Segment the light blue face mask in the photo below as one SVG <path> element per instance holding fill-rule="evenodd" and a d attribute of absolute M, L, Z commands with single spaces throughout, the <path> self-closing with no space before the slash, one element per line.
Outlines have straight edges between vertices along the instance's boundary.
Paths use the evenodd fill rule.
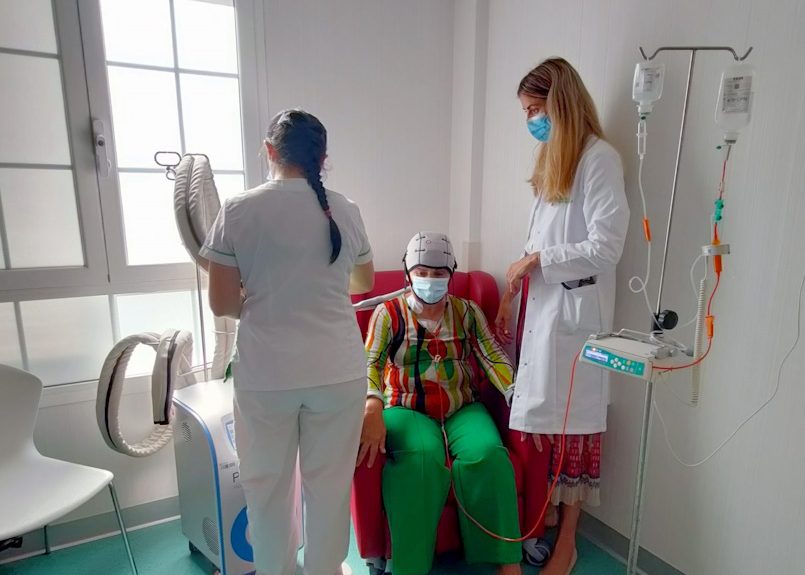
<path fill-rule="evenodd" d="M 534 138 L 543 143 L 548 141 L 550 137 L 551 127 L 551 121 L 545 113 L 541 113 L 532 117 L 527 120 L 527 126 L 529 131 Z"/>
<path fill-rule="evenodd" d="M 428 304 L 434 304 L 438 302 L 447 295 L 450 278 L 430 278 L 411 276 L 412 289 L 416 296 Z"/>

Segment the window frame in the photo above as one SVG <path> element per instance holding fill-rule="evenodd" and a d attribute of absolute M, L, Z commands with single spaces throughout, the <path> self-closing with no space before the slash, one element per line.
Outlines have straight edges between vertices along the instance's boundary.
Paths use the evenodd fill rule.
<path fill-rule="evenodd" d="M 60 60 L 73 174 L 85 266 L 59 268 L 0 269 L 0 303 L 35 299 L 187 289 L 197 285 L 193 263 L 160 264 L 128 266 L 125 259 L 125 239 L 114 140 L 99 0 L 52 0 L 58 55 L 2 48 L 0 53 L 44 56 Z M 262 3 L 254 0 L 233 0 L 235 15 L 242 135 L 243 171 L 213 169 L 215 175 L 243 174 L 246 189 L 259 185 L 267 176 L 267 167 L 258 154 L 264 126 L 268 121 Z M 92 120 L 101 120 L 105 127 L 107 155 L 111 163 L 108 177 L 102 178 L 97 170 Z M 5 259 L 9 265 L 9 249 L 4 227 L 0 225 L 0 237 Z M 0 162 L 0 168 L 51 167 L 46 164 L 13 164 Z M 176 73 L 188 72 L 231 77 L 236 75 L 182 69 L 175 65 Z M 164 173 L 155 163 L 153 169 L 127 169 L 126 172 Z"/>
<path fill-rule="evenodd" d="M 99 177 L 100 194 L 105 227 L 110 282 L 127 284 L 144 280 L 157 282 L 193 279 L 195 272 L 193 263 L 177 263 L 138 265 L 129 265 L 126 260 L 124 218 L 119 177 L 120 173 L 137 173 L 160 174 L 165 172 L 155 164 L 150 168 L 119 168 L 117 161 L 107 66 L 112 65 L 138 69 L 168 72 L 174 75 L 176 89 L 180 144 L 179 153 L 204 151 L 186 149 L 182 108 L 182 97 L 180 75 L 186 73 L 217 77 L 236 78 L 239 84 L 239 101 L 241 112 L 241 126 L 245 126 L 243 89 L 240 68 L 237 74 L 193 70 L 181 68 L 175 59 L 173 67 L 108 62 L 105 55 L 100 0 L 78 0 L 82 28 L 84 32 L 84 47 L 88 90 L 93 119 L 102 121 L 105 128 L 108 158 L 112 164 L 108 177 Z M 177 56 L 177 45 L 174 0 L 167 0 L 170 6 L 171 28 L 174 55 Z M 241 129 L 241 150 L 244 160 L 244 170 L 214 170 L 215 174 L 243 174 L 246 182 L 245 172 L 244 133 Z M 234 6 L 236 16 L 238 6 Z M 236 42 L 238 32 L 236 25 Z"/>
<path fill-rule="evenodd" d="M 98 201 L 99 192 L 92 141 L 89 101 L 87 94 L 81 32 L 76 4 L 71 1 L 53 1 L 52 6 L 57 50 L 56 54 L 26 50 L 0 48 L 0 53 L 12 55 L 40 57 L 58 60 L 60 69 L 71 165 L 0 162 L 0 168 L 25 169 L 71 169 L 76 200 L 76 208 L 84 262 L 83 266 L 30 268 L 10 269 L 10 251 L 5 226 L 0 225 L 6 269 L 0 269 L 0 301 L 11 301 L 10 294 L 21 290 L 42 289 L 62 287 L 67 288 L 101 284 L 108 280 L 101 207 Z M 4 216 L 0 197 L 0 217 Z"/>
<path fill-rule="evenodd" d="M 101 16 L 100 0 L 51 0 L 58 55 L 0 48 L 0 53 L 20 53 L 28 55 L 43 55 L 60 60 L 70 152 L 85 265 L 73 268 L 0 269 L 0 303 L 13 303 L 21 361 L 25 369 L 29 366 L 21 308 L 21 302 L 45 299 L 63 299 L 88 296 L 107 296 L 114 339 L 127 335 L 119 333 L 115 295 L 206 290 L 206 277 L 191 263 L 128 266 L 125 259 L 124 221 L 119 186 Z M 176 61 L 173 69 L 178 84 L 179 74 L 185 72 L 238 78 L 241 118 L 241 151 L 243 155 L 243 170 L 213 170 L 215 175 L 232 173 L 243 174 L 246 189 L 260 185 L 267 173 L 265 162 L 257 155 L 262 137 L 262 127 L 268 122 L 262 2 L 253 0 L 234 0 L 238 69 L 237 75 L 181 69 Z M 93 120 L 101 120 L 105 127 L 106 149 L 111 166 L 108 177 L 101 177 L 96 162 L 93 127 Z M 49 384 L 48 389 L 87 385 L 94 380 Z M 165 173 L 155 164 L 153 169 L 124 170 L 128 172 Z M 7 264 L 9 245 L 2 237 Z M 207 340 L 207 354 L 210 358 L 212 341 Z M 171 22 L 175 49 L 176 27 Z M 0 167 L 25 167 L 0 163 Z M 202 312 L 194 305 L 194 317 Z M 168 0 L 174 15 L 174 0 Z M 177 95 L 181 98 L 181 87 L 177 86 Z"/>

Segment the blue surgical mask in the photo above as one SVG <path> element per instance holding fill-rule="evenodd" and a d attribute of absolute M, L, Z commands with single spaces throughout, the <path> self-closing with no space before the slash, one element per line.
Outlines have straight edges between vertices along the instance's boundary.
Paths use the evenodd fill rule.
<path fill-rule="evenodd" d="M 527 126 L 529 131 L 534 138 L 543 143 L 548 141 L 550 137 L 551 127 L 551 121 L 545 113 L 541 113 L 532 117 L 527 120 Z"/>
<path fill-rule="evenodd" d="M 423 301 L 428 304 L 434 304 L 440 301 L 448 292 L 449 277 L 443 278 L 430 278 L 413 276 L 411 279 L 413 293 Z"/>

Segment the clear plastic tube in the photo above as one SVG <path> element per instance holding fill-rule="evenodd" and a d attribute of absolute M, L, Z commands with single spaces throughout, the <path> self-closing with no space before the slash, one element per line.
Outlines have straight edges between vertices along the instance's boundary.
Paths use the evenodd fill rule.
<path fill-rule="evenodd" d="M 654 312 L 650 304 L 647 288 L 650 277 L 652 245 L 650 238 L 647 238 L 647 258 L 645 276 L 641 278 L 640 276 L 633 276 L 629 281 L 629 288 L 632 293 L 638 294 L 642 292 L 647 309 L 653 326 L 654 318 Z M 644 155 L 639 158 L 638 185 L 641 199 L 644 221 L 648 221 L 647 214 L 647 208 L 644 188 L 643 185 L 643 173 Z M 645 124 L 645 120 L 641 120 L 641 124 Z"/>
<path fill-rule="evenodd" d="M 796 337 L 778 367 L 775 386 L 769 397 L 756 409 L 738 425 L 736 429 L 707 456 L 699 461 L 691 463 L 683 460 L 677 453 L 670 440 L 666 424 L 656 400 L 653 401 L 653 407 L 663 428 L 664 438 L 669 450 L 678 463 L 688 468 L 695 468 L 705 464 L 716 455 L 755 417 L 773 401 L 778 393 L 780 388 L 783 369 L 791 355 L 797 347 L 801 338 L 802 322 L 802 298 L 805 285 L 805 276 L 803 276 L 800 286 L 798 298 Z"/>
<path fill-rule="evenodd" d="M 696 326 L 694 340 L 693 356 L 694 360 L 698 359 L 701 355 L 703 342 L 704 324 L 706 297 L 706 278 L 702 278 L 700 282 L 697 300 L 697 305 Z M 701 377 L 700 364 L 695 364 L 692 369 L 691 392 L 691 405 L 698 405 L 701 385 Z"/>

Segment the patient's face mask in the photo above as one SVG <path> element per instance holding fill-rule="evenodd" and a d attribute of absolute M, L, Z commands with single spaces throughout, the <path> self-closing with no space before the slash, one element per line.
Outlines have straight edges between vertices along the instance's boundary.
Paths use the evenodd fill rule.
<path fill-rule="evenodd" d="M 415 275 L 411 277 L 412 290 L 421 300 L 428 304 L 434 304 L 439 302 L 447 294 L 450 277 L 419 277 Z"/>
<path fill-rule="evenodd" d="M 423 312 L 424 308 L 424 304 L 412 293 L 408 293 L 406 297 L 406 301 L 409 307 L 414 313 L 419 314 Z"/>
<path fill-rule="evenodd" d="M 529 131 L 534 138 L 543 143 L 548 141 L 550 137 L 551 127 L 551 122 L 547 115 L 543 112 L 527 119 L 527 126 Z"/>

